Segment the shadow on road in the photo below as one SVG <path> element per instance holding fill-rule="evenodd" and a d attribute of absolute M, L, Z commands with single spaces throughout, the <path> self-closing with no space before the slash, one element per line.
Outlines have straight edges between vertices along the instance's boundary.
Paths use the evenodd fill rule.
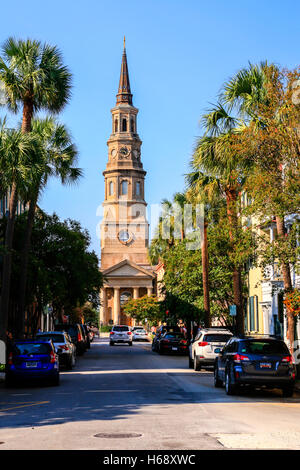
<path fill-rule="evenodd" d="M 226 405 L 260 403 L 300 403 L 299 397 L 296 393 L 292 399 L 282 399 L 280 391 L 272 391 L 244 389 L 239 396 L 226 396 L 224 389 L 216 389 L 213 385 L 213 375 L 211 371 L 195 372 L 188 368 L 188 357 L 160 356 L 152 352 L 149 344 L 136 344 L 132 347 L 120 346 L 109 347 L 105 340 L 94 342 L 91 349 L 80 359 L 73 371 L 61 372 L 61 384 L 58 388 L 29 383 L 13 388 L 0 387 L 0 427 L 14 427 L 18 426 L 33 427 L 60 424 L 73 421 L 110 420 L 128 419 L 128 416 L 142 412 L 154 414 L 171 407 L 191 404 L 210 403 Z"/>

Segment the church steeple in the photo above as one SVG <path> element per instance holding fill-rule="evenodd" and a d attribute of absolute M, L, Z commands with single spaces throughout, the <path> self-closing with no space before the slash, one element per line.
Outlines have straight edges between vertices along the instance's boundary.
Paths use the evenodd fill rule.
<path fill-rule="evenodd" d="M 130 86 L 129 75 L 128 70 L 127 59 L 125 43 L 125 36 L 124 39 L 124 46 L 123 51 L 121 68 L 119 84 L 118 92 L 117 97 L 117 105 L 122 103 L 126 103 L 127 104 L 132 105 L 132 96 Z"/>

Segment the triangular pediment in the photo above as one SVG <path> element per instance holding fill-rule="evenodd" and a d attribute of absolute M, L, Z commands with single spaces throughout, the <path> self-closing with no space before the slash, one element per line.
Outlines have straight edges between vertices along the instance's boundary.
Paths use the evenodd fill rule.
<path fill-rule="evenodd" d="M 143 278 L 147 277 L 151 279 L 155 278 L 155 275 L 152 270 L 149 270 L 142 267 L 129 260 L 123 260 L 123 261 L 102 271 L 104 277 L 139 277 Z"/>

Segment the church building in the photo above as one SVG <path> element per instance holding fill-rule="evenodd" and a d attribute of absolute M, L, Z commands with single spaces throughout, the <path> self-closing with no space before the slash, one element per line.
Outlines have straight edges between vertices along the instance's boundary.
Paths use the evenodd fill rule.
<path fill-rule="evenodd" d="M 146 210 L 147 205 L 144 196 L 144 188 L 146 172 L 141 161 L 141 142 L 137 130 L 137 121 L 138 109 L 133 106 L 124 38 L 124 46 L 118 92 L 116 96 L 116 106 L 111 110 L 112 118 L 112 132 L 107 143 L 108 147 L 108 161 L 104 172 L 105 190 L 103 206 L 103 219 L 101 225 L 101 268 L 104 278 L 104 285 L 101 291 L 101 304 L 100 319 L 104 325 L 117 324 L 133 325 L 133 321 L 122 312 L 122 305 L 131 298 L 137 298 L 147 295 L 152 295 L 156 276 L 148 260 L 149 232 Z"/>

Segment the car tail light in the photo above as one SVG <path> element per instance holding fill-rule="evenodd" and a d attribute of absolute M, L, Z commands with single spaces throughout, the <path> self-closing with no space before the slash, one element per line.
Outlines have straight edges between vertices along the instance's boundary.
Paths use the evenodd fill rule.
<path fill-rule="evenodd" d="M 282 358 L 282 362 L 287 363 L 294 363 L 293 357 L 290 355 L 291 356 L 286 356 Z"/>
<path fill-rule="evenodd" d="M 249 361 L 249 357 L 243 355 L 237 354 L 235 354 L 233 358 L 234 362 L 241 363 L 239 362 L 245 361 Z"/>
<path fill-rule="evenodd" d="M 132 335 L 132 332 L 129 332 L 126 334 L 131 335 Z"/>
<path fill-rule="evenodd" d="M 82 341 L 82 337 L 81 333 L 78 333 L 78 342 L 81 342 Z"/>
<path fill-rule="evenodd" d="M 110 335 L 114 335 L 114 332 L 112 331 L 111 330 Z"/>
<path fill-rule="evenodd" d="M 181 340 L 180 343 L 185 344 L 187 344 L 187 340 Z"/>
<path fill-rule="evenodd" d="M 208 344 L 208 342 L 199 342 L 198 345 L 201 347 L 209 345 Z"/>
<path fill-rule="evenodd" d="M 12 365 L 13 363 L 13 353 L 11 352 L 8 357 L 8 365 Z"/>
<path fill-rule="evenodd" d="M 64 350 L 68 350 L 70 348 L 66 345 L 60 345 L 59 348 Z"/>
<path fill-rule="evenodd" d="M 50 363 L 55 363 L 56 361 L 56 357 L 54 351 L 51 351 L 50 354 Z"/>

